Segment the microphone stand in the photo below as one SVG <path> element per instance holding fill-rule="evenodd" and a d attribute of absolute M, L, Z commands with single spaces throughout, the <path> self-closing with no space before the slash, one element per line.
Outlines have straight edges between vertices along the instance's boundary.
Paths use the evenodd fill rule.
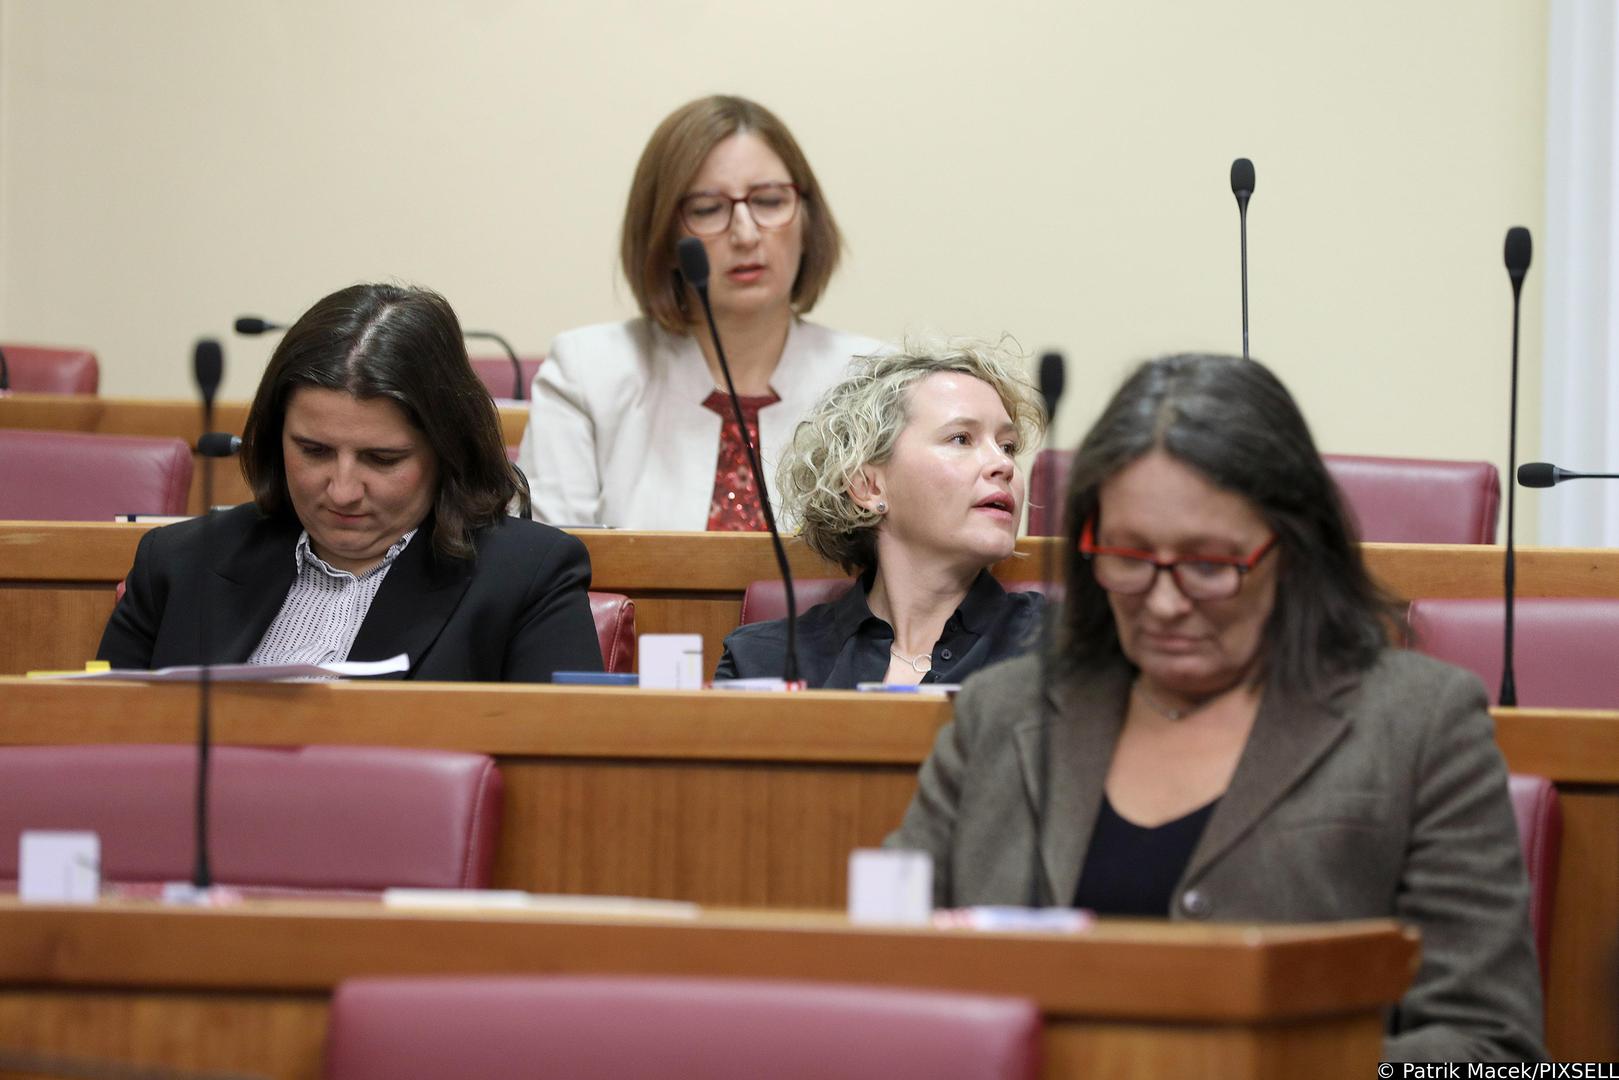
<path fill-rule="evenodd" d="M 1497 702 L 1504 707 L 1517 707 L 1514 664 L 1515 654 L 1515 485 L 1509 481 L 1516 476 L 1516 445 L 1519 377 L 1519 349 L 1521 288 L 1533 255 L 1529 229 L 1519 226 L 1508 229 L 1504 249 L 1504 258 L 1513 294 L 1509 427 L 1508 490 L 1506 538 L 1504 565 L 1504 620 L 1502 677 Z"/>
<path fill-rule="evenodd" d="M 211 746 L 211 614 L 207 595 L 201 595 L 198 616 L 200 675 L 199 680 L 198 753 L 195 824 L 195 860 L 191 885 L 198 897 L 212 886 L 208 817 Z M 212 432 L 214 417 L 214 400 L 222 375 L 222 352 L 217 342 L 205 340 L 198 343 L 195 356 L 195 368 L 203 405 L 203 431 Z M 203 459 L 202 489 L 204 528 L 213 506 L 213 454 L 204 454 Z"/>
<path fill-rule="evenodd" d="M 1057 903 L 1053 887 L 1045 872 L 1042 849 L 1044 825 L 1049 814 L 1050 762 L 1050 728 L 1055 719 L 1048 707 L 1049 671 L 1054 638 L 1052 623 L 1062 607 L 1051 603 L 1050 588 L 1055 578 L 1056 541 L 1047 537 L 1042 558 L 1042 580 L 1046 587 L 1046 608 L 1042 615 L 1038 666 L 1040 723 L 1038 745 L 1039 775 L 1034 812 L 1034 833 L 1025 906 L 1035 908 L 1044 906 L 1043 898 L 1049 896 L 1053 905 Z M 1065 377 L 1063 356 L 1051 351 L 1041 357 L 1039 385 L 1046 411 L 1048 425 L 1054 424 L 1057 404 L 1063 392 Z M 1054 506 L 1057 487 L 1054 468 L 1046 472 L 1040 495 L 1048 511 Z"/>
<path fill-rule="evenodd" d="M 710 301 L 708 286 L 709 267 L 706 252 L 700 239 L 689 236 L 682 239 L 677 246 L 682 274 L 698 295 L 710 331 L 740 434 L 754 478 L 763 514 L 770 534 L 779 571 L 783 579 L 787 611 L 786 630 L 786 655 L 783 671 L 784 682 L 792 686 L 800 681 L 796 651 L 796 599 L 790 567 L 775 519 L 759 457 L 750 435 L 728 362 L 725 356 Z"/>
<path fill-rule="evenodd" d="M 522 366 L 514 348 L 500 335 L 491 331 L 473 330 L 463 330 L 463 338 L 489 340 L 498 344 L 505 353 L 512 366 L 514 375 L 513 398 L 518 401 L 526 399 Z"/>
<path fill-rule="evenodd" d="M 1234 160 L 1231 169 L 1231 186 L 1239 207 L 1240 253 L 1241 269 L 1242 355 L 1245 360 L 1249 359 L 1249 322 L 1248 277 L 1246 231 L 1246 210 L 1255 185 L 1255 175 L 1252 163 L 1247 157 Z"/>

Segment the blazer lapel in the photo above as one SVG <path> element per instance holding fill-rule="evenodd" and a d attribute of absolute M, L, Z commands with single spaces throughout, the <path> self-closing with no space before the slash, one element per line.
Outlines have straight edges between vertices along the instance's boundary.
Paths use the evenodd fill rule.
<path fill-rule="evenodd" d="M 1130 682 L 1130 671 L 1121 665 L 1110 669 L 1059 678 L 1047 687 L 1043 717 L 1013 729 L 1031 818 L 1037 809 L 1043 770 L 1051 786 L 1042 831 L 1041 856 L 1047 882 L 1053 893 L 1045 899 L 1052 904 L 1068 905 L 1076 892 L 1082 865 L 1099 810 L 1105 780 L 1122 723 Z M 1041 769 L 1040 730 L 1043 723 L 1051 723 L 1048 767 Z"/>
<path fill-rule="evenodd" d="M 1228 789 L 1221 798 L 1183 874 L 1182 883 L 1191 881 L 1255 826 L 1281 798 L 1285 796 L 1347 732 L 1352 721 L 1341 696 L 1354 682 L 1346 679 L 1331 685 L 1321 700 L 1280 691 L 1273 685 L 1266 688 L 1253 726 Z"/>
<path fill-rule="evenodd" d="M 217 663 L 245 663 L 261 641 L 286 599 L 296 573 L 295 548 L 301 529 L 295 518 L 254 521 L 240 541 L 219 555 L 206 584 L 213 594 L 202 599 L 218 614 L 211 628 L 217 650 L 209 659 Z"/>
<path fill-rule="evenodd" d="M 448 559 L 432 551 L 432 518 L 427 519 L 388 571 L 349 652 L 350 660 L 382 660 L 404 652 L 409 658 L 410 674 L 414 674 L 422 658 L 444 628 L 470 584 L 473 573 L 473 560 Z"/>

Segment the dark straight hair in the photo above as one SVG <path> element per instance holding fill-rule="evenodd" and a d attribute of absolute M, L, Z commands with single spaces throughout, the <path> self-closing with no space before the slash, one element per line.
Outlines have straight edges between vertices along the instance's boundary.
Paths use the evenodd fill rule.
<path fill-rule="evenodd" d="M 456 559 L 473 555 L 472 531 L 497 522 L 521 487 L 506 455 L 498 413 L 488 392 L 470 366 L 458 319 L 445 298 L 428 290 L 385 284 L 361 284 L 342 289 L 318 301 L 289 328 L 271 357 L 252 404 L 242 436 L 241 467 L 261 512 L 269 516 L 291 513 L 282 443 L 285 415 L 291 394 L 300 387 L 340 390 L 362 399 L 385 398 L 394 402 L 425 437 L 437 458 L 438 489 L 432 511 L 433 550 Z"/>
<path fill-rule="evenodd" d="M 1254 680 L 1317 696 L 1334 677 L 1367 669 L 1386 645 L 1399 613 L 1392 599 L 1376 585 L 1364 566 L 1353 521 L 1315 446 L 1304 417 L 1283 384 L 1261 363 L 1230 356 L 1183 353 L 1145 362 L 1126 380 L 1084 439 L 1072 462 L 1067 503 L 1067 601 L 1059 647 L 1061 661 L 1074 668 L 1101 666 L 1124 657 L 1107 593 L 1097 584 L 1088 561 L 1077 550 L 1083 524 L 1097 517 L 1101 484 L 1153 450 L 1161 450 L 1221 488 L 1247 498 L 1277 536 L 1278 573 L 1275 606 L 1268 621 Z"/>

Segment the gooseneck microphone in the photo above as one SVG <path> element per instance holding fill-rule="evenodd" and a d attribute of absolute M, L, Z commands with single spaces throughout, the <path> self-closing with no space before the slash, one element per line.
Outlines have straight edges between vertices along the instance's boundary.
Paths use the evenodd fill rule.
<path fill-rule="evenodd" d="M 210 607 L 207 595 L 200 597 L 198 616 L 198 652 L 200 663 L 198 737 L 195 824 L 195 857 L 192 884 L 197 891 L 211 887 L 212 879 L 209 854 L 208 797 L 211 738 L 210 708 L 211 688 L 211 644 Z M 194 376 L 202 398 L 203 431 L 210 431 L 213 426 L 214 402 L 222 378 L 223 364 L 222 348 L 216 340 L 204 339 L 197 342 L 194 353 Z M 204 455 L 202 485 L 204 525 L 213 505 L 213 456 Z"/>
<path fill-rule="evenodd" d="M 252 316 L 244 316 L 235 320 L 234 327 L 236 333 L 246 336 L 255 336 L 267 333 L 279 332 L 286 329 L 285 325 L 266 320 L 260 317 Z"/>
<path fill-rule="evenodd" d="M 223 458 L 233 456 L 239 451 L 242 441 L 240 437 L 228 432 L 208 432 L 199 437 L 195 450 L 198 455 L 209 458 Z"/>
<path fill-rule="evenodd" d="M 493 341 L 500 346 L 509 360 L 513 370 L 514 380 L 512 398 L 516 400 L 525 400 L 525 392 L 522 365 L 515 351 L 505 338 L 491 331 L 462 329 L 463 338 Z"/>
<path fill-rule="evenodd" d="M 699 297 L 714 344 L 716 353 L 754 480 L 784 586 L 787 611 L 786 654 L 783 669 L 784 682 L 792 685 L 799 681 L 796 647 L 796 596 L 789 563 L 775 519 L 758 453 L 749 433 L 742 407 L 722 345 L 710 302 L 708 286 L 710 269 L 705 247 L 700 238 L 688 236 L 677 242 L 677 254 L 681 275 Z"/>
<path fill-rule="evenodd" d="M 1582 473 L 1564 469 L 1551 463 L 1541 462 L 1524 463 L 1516 469 L 1517 484 L 1530 488 L 1548 488 L 1568 480 L 1592 478 L 1597 479 L 1619 479 L 1619 473 Z"/>
<path fill-rule="evenodd" d="M 1050 760 L 1050 725 L 1053 719 L 1047 716 L 1047 693 L 1054 636 L 1051 625 L 1062 607 L 1051 602 L 1051 587 L 1056 577 L 1057 543 L 1048 537 L 1043 553 L 1042 575 L 1047 603 L 1042 617 L 1038 656 L 1039 706 L 1041 713 L 1038 742 L 1039 764 L 1038 787 L 1033 814 L 1033 836 L 1025 906 L 1032 908 L 1044 906 L 1043 897 L 1050 895 L 1052 904 L 1057 904 L 1053 889 L 1045 874 L 1042 854 L 1044 825 L 1049 813 Z M 1048 429 L 1055 423 L 1056 409 L 1065 388 L 1065 366 L 1063 356 L 1056 352 L 1047 352 L 1041 356 L 1038 374 L 1040 392 L 1047 417 Z M 1054 469 L 1046 472 L 1040 495 L 1049 515 L 1057 500 L 1057 483 Z"/>
<path fill-rule="evenodd" d="M 1241 263 L 1242 356 L 1249 360 L 1249 319 L 1246 229 L 1246 212 L 1249 200 L 1255 188 L 1255 169 L 1250 159 L 1240 158 L 1233 161 L 1230 172 L 1230 183 L 1239 208 L 1239 220 Z"/>
<path fill-rule="evenodd" d="M 1530 231 L 1521 225 L 1508 229 L 1504 245 L 1504 260 L 1513 294 L 1508 469 L 1509 478 L 1516 474 L 1516 442 L 1518 411 L 1520 314 L 1522 286 L 1532 259 L 1532 241 Z M 1514 708 L 1517 704 L 1514 667 L 1515 587 L 1515 560 L 1514 537 L 1515 513 L 1515 485 L 1508 483 L 1506 542 L 1504 565 L 1504 608 L 1503 667 L 1498 699 L 1501 706 Z"/>

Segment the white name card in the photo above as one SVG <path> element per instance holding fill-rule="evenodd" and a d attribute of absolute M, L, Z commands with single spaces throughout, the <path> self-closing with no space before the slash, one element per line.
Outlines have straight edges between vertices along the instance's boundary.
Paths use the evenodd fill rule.
<path fill-rule="evenodd" d="M 907 850 L 859 849 L 850 855 L 848 913 L 851 921 L 856 923 L 900 925 L 928 925 L 931 917 L 933 868 L 931 856 L 924 852 Z"/>
<path fill-rule="evenodd" d="M 99 897 L 100 846 L 98 835 L 90 832 L 26 831 L 21 834 L 19 857 L 19 898 L 25 902 L 52 903 L 94 903 Z"/>

